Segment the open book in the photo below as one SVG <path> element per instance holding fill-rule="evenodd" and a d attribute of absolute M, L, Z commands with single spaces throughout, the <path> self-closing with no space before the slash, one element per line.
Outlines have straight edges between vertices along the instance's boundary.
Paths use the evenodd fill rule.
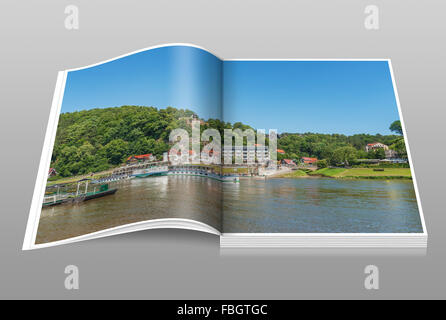
<path fill-rule="evenodd" d="M 386 59 L 348 60 L 333 59 L 321 60 L 298 59 L 276 60 L 225 60 L 195 45 L 169 44 L 142 50 L 86 67 L 58 72 L 58 76 L 23 246 L 25 250 L 62 244 L 140 230 L 159 228 L 180 228 L 212 233 L 219 236 L 221 247 L 427 247 L 427 234 L 390 60 Z"/>

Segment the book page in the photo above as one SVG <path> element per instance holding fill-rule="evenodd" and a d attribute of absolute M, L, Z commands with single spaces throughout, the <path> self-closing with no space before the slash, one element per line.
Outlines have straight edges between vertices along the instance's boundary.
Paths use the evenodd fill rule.
<path fill-rule="evenodd" d="M 88 235 L 110 234 L 124 226 L 130 226 L 134 229 L 145 228 L 140 222 L 162 220 L 170 227 L 181 227 L 185 219 L 197 222 L 200 231 L 205 224 L 210 232 L 217 233 L 221 232 L 221 182 L 209 176 L 213 168 L 194 165 L 194 155 L 187 142 L 186 161 L 181 165 L 173 165 L 172 156 L 182 156 L 185 150 L 173 150 L 176 140 L 171 137 L 174 132 L 182 132 L 191 137 L 193 125 L 208 127 L 221 117 L 221 95 L 222 63 L 220 59 L 199 47 L 183 45 L 168 45 L 140 51 L 88 67 L 70 70 L 60 74 L 56 91 L 34 198 L 24 248 L 55 243 Z"/>
<path fill-rule="evenodd" d="M 229 122 L 238 122 L 257 133 L 259 129 L 277 131 L 277 138 L 273 145 L 269 140 L 269 158 L 267 162 L 241 163 L 237 168 L 243 174 L 238 185 L 225 184 L 223 190 L 223 226 L 224 234 L 361 234 L 423 234 L 425 230 L 420 201 L 417 192 L 415 177 L 389 60 L 230 60 L 224 62 L 224 91 L 223 120 Z M 244 157 L 252 151 L 244 144 L 240 149 L 232 148 L 229 152 L 242 153 Z"/>

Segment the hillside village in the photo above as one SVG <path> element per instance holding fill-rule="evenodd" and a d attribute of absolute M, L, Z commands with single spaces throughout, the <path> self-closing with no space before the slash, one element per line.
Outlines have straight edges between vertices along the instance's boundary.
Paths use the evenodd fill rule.
<path fill-rule="evenodd" d="M 201 130 L 212 128 L 220 131 L 223 140 L 223 129 L 254 129 L 248 125 L 238 122 L 233 124 L 216 119 L 203 120 L 190 110 L 182 110 L 169 107 L 165 109 L 139 106 L 124 106 L 112 108 L 84 110 L 80 112 L 66 113 L 61 115 L 48 176 L 52 181 L 66 177 L 92 175 L 99 172 L 107 172 L 124 165 L 162 161 L 170 161 L 164 156 L 170 149 L 169 132 L 176 128 L 183 128 L 190 132 L 193 119 L 200 121 Z M 396 121 L 390 125 L 394 135 L 383 135 L 357 134 L 350 136 L 340 134 L 296 133 L 283 133 L 278 135 L 277 148 L 277 168 L 308 168 L 312 170 L 339 167 L 345 168 L 359 166 L 365 167 L 374 166 L 385 166 L 408 167 L 407 156 L 400 122 Z M 267 163 L 270 168 L 274 165 L 269 159 L 268 138 L 266 138 L 266 145 L 245 146 L 241 147 L 222 148 L 221 157 L 241 158 L 244 165 L 254 158 L 257 162 Z M 200 156 L 190 151 L 190 161 Z"/>

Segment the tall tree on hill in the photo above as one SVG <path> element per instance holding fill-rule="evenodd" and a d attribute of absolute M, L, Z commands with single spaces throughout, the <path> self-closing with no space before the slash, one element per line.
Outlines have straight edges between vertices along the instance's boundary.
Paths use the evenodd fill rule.
<path fill-rule="evenodd" d="M 396 133 L 400 135 L 404 135 L 403 134 L 402 126 L 400 120 L 397 120 L 392 123 L 389 128 L 391 131 Z"/>

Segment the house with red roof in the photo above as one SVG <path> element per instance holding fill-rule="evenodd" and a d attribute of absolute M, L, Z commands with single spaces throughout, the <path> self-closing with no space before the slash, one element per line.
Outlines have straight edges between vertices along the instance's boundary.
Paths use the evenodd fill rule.
<path fill-rule="evenodd" d="M 281 154 L 285 154 L 285 151 L 281 149 L 277 149 L 277 153 Z"/>
<path fill-rule="evenodd" d="M 315 165 L 318 160 L 317 158 L 307 157 L 301 157 L 301 163 L 309 165 Z"/>
<path fill-rule="evenodd" d="M 57 175 L 57 172 L 55 168 L 49 168 L 48 177 L 49 179 L 49 177 Z"/>
<path fill-rule="evenodd" d="M 365 149 L 367 152 L 378 149 L 383 148 L 381 149 L 387 150 L 389 149 L 387 145 L 384 144 L 379 142 L 374 142 L 376 143 L 370 143 L 366 145 Z"/>
<path fill-rule="evenodd" d="M 280 163 L 283 165 L 291 167 L 293 166 L 297 166 L 296 165 L 293 160 L 289 159 L 282 159 Z"/>
<path fill-rule="evenodd" d="M 385 158 L 388 159 L 393 159 L 397 157 L 398 155 L 396 151 L 391 149 L 386 145 L 382 143 L 376 142 L 374 143 L 370 143 L 366 145 L 365 149 L 367 152 L 374 151 L 378 149 L 383 149 L 385 153 Z"/>
<path fill-rule="evenodd" d="M 150 152 L 149 154 L 135 155 L 129 156 L 126 161 L 129 165 L 129 163 L 134 163 L 146 161 L 155 161 L 156 159 Z"/>

